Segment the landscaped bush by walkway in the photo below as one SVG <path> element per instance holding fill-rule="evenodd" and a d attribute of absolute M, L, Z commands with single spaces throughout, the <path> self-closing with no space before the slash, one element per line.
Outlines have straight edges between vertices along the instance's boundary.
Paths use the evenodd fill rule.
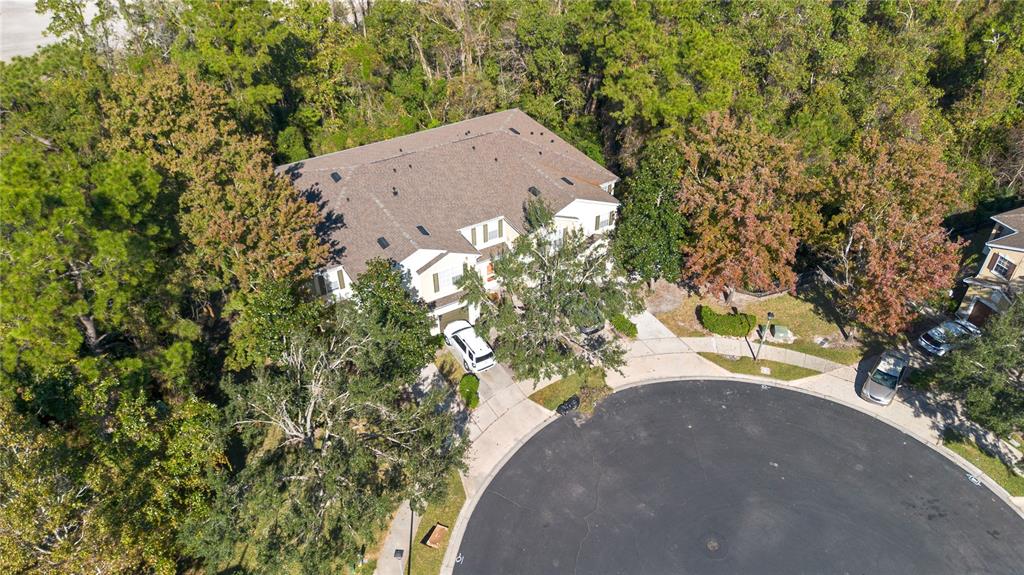
<path fill-rule="evenodd" d="M 726 336 L 733 336 L 738 337 L 747 335 L 756 325 L 756 319 L 754 315 L 744 313 L 726 314 L 720 314 L 706 305 L 702 305 L 699 311 L 701 323 L 707 329 L 713 333 Z"/>
<path fill-rule="evenodd" d="M 623 315 L 619 314 L 614 316 L 609 320 L 614 329 L 620 333 L 630 338 L 636 338 L 638 331 L 636 325 Z"/>
<path fill-rule="evenodd" d="M 479 385 L 479 380 L 477 376 L 473 374 L 464 374 L 459 383 L 459 393 L 468 409 L 474 409 L 479 403 L 479 397 L 478 393 Z"/>

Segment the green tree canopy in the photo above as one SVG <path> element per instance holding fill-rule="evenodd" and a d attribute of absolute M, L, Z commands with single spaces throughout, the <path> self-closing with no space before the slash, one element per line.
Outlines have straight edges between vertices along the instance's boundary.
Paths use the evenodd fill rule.
<path fill-rule="evenodd" d="M 239 561 L 243 567 L 260 572 L 295 570 L 305 573 L 333 573 L 357 561 L 401 500 L 409 498 L 418 506 L 444 488 L 450 469 L 459 465 L 466 446 L 447 408 L 451 405 L 453 389 L 432 389 L 416 399 L 406 377 L 389 378 L 379 354 L 407 335 L 402 326 L 360 312 L 354 300 L 335 303 L 334 315 L 313 329 L 290 336 L 284 354 L 274 366 L 258 367 L 252 380 L 229 380 L 223 384 L 231 399 L 227 417 L 243 442 L 247 455 L 244 466 L 223 475 L 212 519 L 191 525 L 188 530 L 192 551 L 208 559 L 211 568 Z M 424 340 L 429 332 L 417 334 Z"/>
<path fill-rule="evenodd" d="M 939 359 L 930 371 L 940 390 L 946 392 L 963 401 L 970 418 L 1001 435 L 1024 428 L 1024 302 L 1018 298 L 1008 310 L 992 318 L 986 325 L 982 336 L 971 340 L 964 348 L 958 349 Z"/>
<path fill-rule="evenodd" d="M 587 237 L 575 228 L 560 228 L 556 226 L 550 210 L 540 199 L 528 202 L 525 207 L 532 232 L 518 237 L 512 250 L 494 259 L 494 274 L 501 286 L 500 297 L 492 298 L 475 269 L 466 268 L 458 283 L 469 304 L 479 306 L 478 330 L 484 335 L 493 330 L 497 333 L 495 352 L 498 359 L 508 364 L 518 377 L 536 380 L 579 372 L 586 367 L 594 365 L 614 369 L 623 364 L 624 349 L 618 343 L 603 336 L 587 337 L 580 330 L 609 320 L 615 316 L 635 311 L 639 303 L 636 286 L 627 282 L 619 268 L 613 265 L 607 239 L 602 236 Z"/>
<path fill-rule="evenodd" d="M 682 252 L 686 222 L 678 208 L 678 194 L 683 175 L 683 156 L 673 141 L 659 140 L 648 145 L 644 150 L 637 170 L 622 183 L 622 206 L 615 231 L 614 252 L 617 259 L 626 269 L 648 282 L 661 278 L 674 281 L 679 279 L 682 266 Z"/>

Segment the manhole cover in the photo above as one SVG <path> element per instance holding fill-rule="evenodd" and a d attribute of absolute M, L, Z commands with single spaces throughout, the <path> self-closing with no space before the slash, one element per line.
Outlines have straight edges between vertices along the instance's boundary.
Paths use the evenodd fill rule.
<path fill-rule="evenodd" d="M 709 557 L 714 558 L 719 558 L 724 557 L 727 551 L 724 538 L 719 533 L 711 532 L 704 535 L 701 539 L 702 546 L 705 554 Z"/>

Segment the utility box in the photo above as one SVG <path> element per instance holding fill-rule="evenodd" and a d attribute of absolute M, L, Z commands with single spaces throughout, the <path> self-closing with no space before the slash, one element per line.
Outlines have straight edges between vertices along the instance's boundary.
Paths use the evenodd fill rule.
<path fill-rule="evenodd" d="M 793 336 L 788 327 L 781 325 L 773 325 L 771 328 L 771 334 L 774 339 L 786 341 L 787 340 L 792 340 Z"/>
<path fill-rule="evenodd" d="M 449 528 L 443 524 L 437 523 L 431 529 L 425 540 L 422 542 L 427 546 L 436 549 L 440 548 L 442 544 L 445 540 L 449 532 Z"/>

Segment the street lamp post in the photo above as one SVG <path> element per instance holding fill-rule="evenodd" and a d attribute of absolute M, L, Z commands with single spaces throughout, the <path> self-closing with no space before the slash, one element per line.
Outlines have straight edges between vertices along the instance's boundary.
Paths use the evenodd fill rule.
<path fill-rule="evenodd" d="M 767 315 L 767 323 L 760 335 L 759 345 L 755 354 L 754 360 L 757 361 L 767 333 L 775 316 L 773 312 L 769 311 Z"/>

